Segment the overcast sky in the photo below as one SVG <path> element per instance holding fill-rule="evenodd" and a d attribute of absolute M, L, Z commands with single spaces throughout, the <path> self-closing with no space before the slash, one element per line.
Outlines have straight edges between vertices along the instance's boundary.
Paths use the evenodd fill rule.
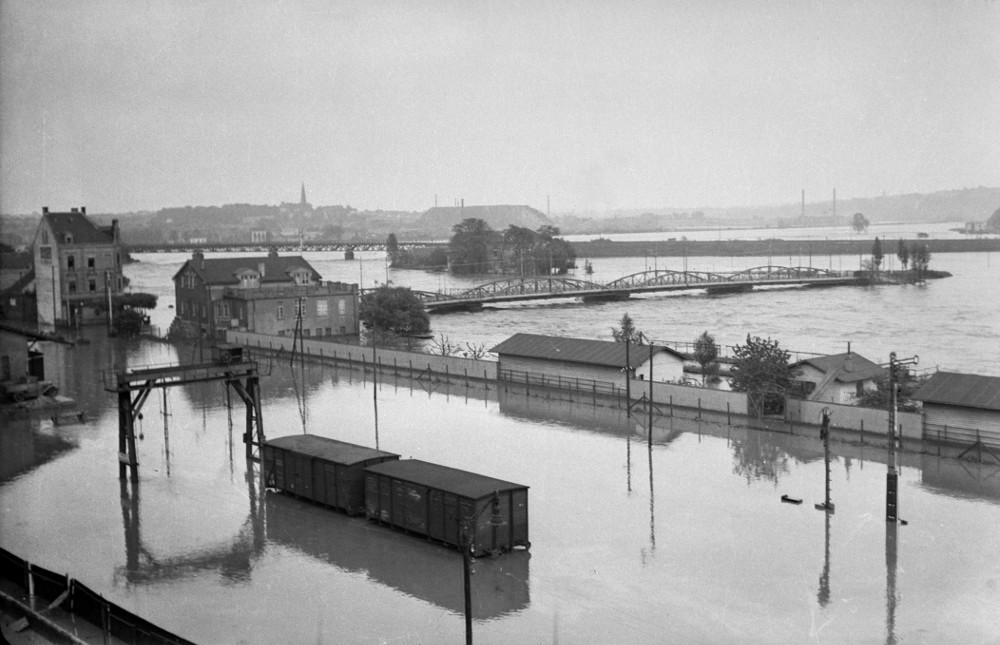
<path fill-rule="evenodd" d="M 651 207 L 740 206 L 798 202 L 803 188 L 809 201 L 868 196 L 1000 185 L 1000 3 L 995 0 L 876 2 L 586 2 L 474 2 L 192 1 L 0 0 L 0 212 L 21 213 L 83 205 L 93 212 L 116 212 L 173 206 L 298 201 L 301 181 L 314 205 L 349 204 L 360 209 L 422 210 L 438 204 L 525 203 L 551 211 Z"/>

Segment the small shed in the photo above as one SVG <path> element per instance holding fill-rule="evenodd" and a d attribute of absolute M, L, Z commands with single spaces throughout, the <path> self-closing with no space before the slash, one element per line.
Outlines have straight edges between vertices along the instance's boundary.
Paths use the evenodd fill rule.
<path fill-rule="evenodd" d="M 366 517 L 461 548 L 463 522 L 475 520 L 469 534 L 472 555 L 511 550 L 516 547 L 528 548 L 528 487 L 482 475 L 418 460 L 407 459 L 373 465 L 365 468 Z M 494 491 L 499 499 L 499 513 L 503 522 L 500 526 L 491 523 Z"/>
<path fill-rule="evenodd" d="M 1000 377 L 938 371 L 910 398 L 922 402 L 925 427 L 934 426 L 977 431 L 984 442 L 989 439 L 992 444 L 1000 444 Z"/>
<path fill-rule="evenodd" d="M 799 386 L 807 400 L 843 404 L 853 404 L 867 391 L 876 389 L 878 380 L 887 377 L 887 371 L 881 366 L 854 352 L 812 357 L 798 361 L 791 366 L 794 374 L 793 382 Z"/>
<path fill-rule="evenodd" d="M 346 511 L 351 516 L 365 511 L 365 498 L 364 468 L 370 465 L 398 459 L 400 455 L 309 434 L 303 434 L 276 438 L 264 443 L 264 468 L 266 485 L 310 500 Z"/>
<path fill-rule="evenodd" d="M 239 363 L 244 360 L 244 348 L 240 345 L 229 343 L 219 343 L 211 347 L 212 357 L 213 363 L 224 365 Z"/>
<path fill-rule="evenodd" d="M 518 333 L 489 350 L 499 356 L 498 370 L 511 380 L 516 380 L 519 373 L 536 374 L 567 380 L 577 379 L 610 382 L 624 385 L 626 376 L 626 345 L 620 342 Z M 630 367 L 627 374 L 632 378 L 648 378 L 651 361 L 653 365 L 653 381 L 680 382 L 684 377 L 683 366 L 686 357 L 681 353 L 665 346 L 632 344 L 629 348 L 628 362 Z"/>

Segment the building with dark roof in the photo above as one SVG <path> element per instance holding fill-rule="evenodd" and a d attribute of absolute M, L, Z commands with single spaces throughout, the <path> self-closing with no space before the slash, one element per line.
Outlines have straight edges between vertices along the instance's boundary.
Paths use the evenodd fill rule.
<path fill-rule="evenodd" d="M 1000 439 L 1000 377 L 938 371 L 910 398 L 921 402 L 924 415 L 925 426 L 945 426 L 949 428 L 977 430 L 983 435 L 990 435 L 994 441 Z"/>
<path fill-rule="evenodd" d="M 298 327 L 302 336 L 327 336 L 356 334 L 358 330 L 358 290 L 356 284 L 324 282 L 312 266 L 301 256 L 279 256 L 275 251 L 264 257 L 218 258 L 206 259 L 203 253 L 197 252 L 174 274 L 176 315 L 173 330 L 182 335 L 212 334 L 229 328 L 278 335 L 293 335 Z"/>
<path fill-rule="evenodd" d="M 122 255 L 118 221 L 114 220 L 110 226 L 98 226 L 86 216 L 86 207 L 73 208 L 68 212 L 49 212 L 48 207 L 43 207 L 43 213 L 33 243 L 33 255 L 38 323 L 50 325 L 74 325 L 105 321 L 107 316 L 107 299 L 121 292 L 127 283 L 122 273 Z"/>
<path fill-rule="evenodd" d="M 856 353 L 848 352 L 839 354 L 813 357 L 798 361 L 792 365 L 794 376 L 792 381 L 808 400 L 845 404 L 854 404 L 865 391 L 876 390 L 878 381 L 887 376 L 887 371 L 879 365 Z"/>
<path fill-rule="evenodd" d="M 684 355 L 668 347 L 631 344 L 626 370 L 626 345 L 619 342 L 518 333 L 489 350 L 499 357 L 498 372 L 517 381 L 516 373 L 543 375 L 564 380 L 580 379 L 625 384 L 626 373 L 632 378 L 647 378 L 652 361 L 654 381 L 679 382 L 683 380 Z"/>

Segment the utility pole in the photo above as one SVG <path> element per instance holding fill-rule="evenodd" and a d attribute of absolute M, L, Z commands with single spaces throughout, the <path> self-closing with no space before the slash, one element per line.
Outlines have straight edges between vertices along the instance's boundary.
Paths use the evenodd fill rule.
<path fill-rule="evenodd" d="M 890 353 L 889 374 L 890 400 L 889 407 L 887 491 L 886 496 L 886 521 L 894 523 L 899 521 L 898 512 L 898 481 L 896 447 L 897 438 L 896 433 L 897 389 L 897 370 L 902 365 L 917 365 L 920 357 L 916 356 L 905 359 L 897 359 L 895 351 Z"/>
<path fill-rule="evenodd" d="M 831 414 L 829 408 L 823 407 L 822 414 L 821 437 L 824 443 L 825 477 L 825 501 L 820 504 L 815 504 L 815 509 L 827 511 L 827 513 L 833 513 L 835 509 L 834 505 L 831 501 L 831 485 L 830 462 L 829 429 Z"/>

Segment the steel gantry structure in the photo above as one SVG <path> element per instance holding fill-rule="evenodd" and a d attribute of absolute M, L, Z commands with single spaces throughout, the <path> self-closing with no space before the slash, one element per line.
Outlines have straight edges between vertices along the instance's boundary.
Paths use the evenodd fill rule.
<path fill-rule="evenodd" d="M 228 389 L 235 390 L 246 406 L 246 427 L 243 440 L 246 445 L 246 457 L 251 460 L 260 458 L 260 451 L 265 440 L 262 419 L 258 365 L 256 361 L 244 358 L 241 352 L 235 356 L 226 356 L 207 363 L 180 365 L 152 366 L 139 369 L 125 368 L 104 371 L 104 386 L 106 391 L 117 393 L 119 418 L 119 478 L 125 480 L 127 470 L 134 485 L 138 480 L 138 463 L 135 436 L 135 421 L 139 419 L 142 407 L 154 389 L 214 381 L 223 381 Z"/>

